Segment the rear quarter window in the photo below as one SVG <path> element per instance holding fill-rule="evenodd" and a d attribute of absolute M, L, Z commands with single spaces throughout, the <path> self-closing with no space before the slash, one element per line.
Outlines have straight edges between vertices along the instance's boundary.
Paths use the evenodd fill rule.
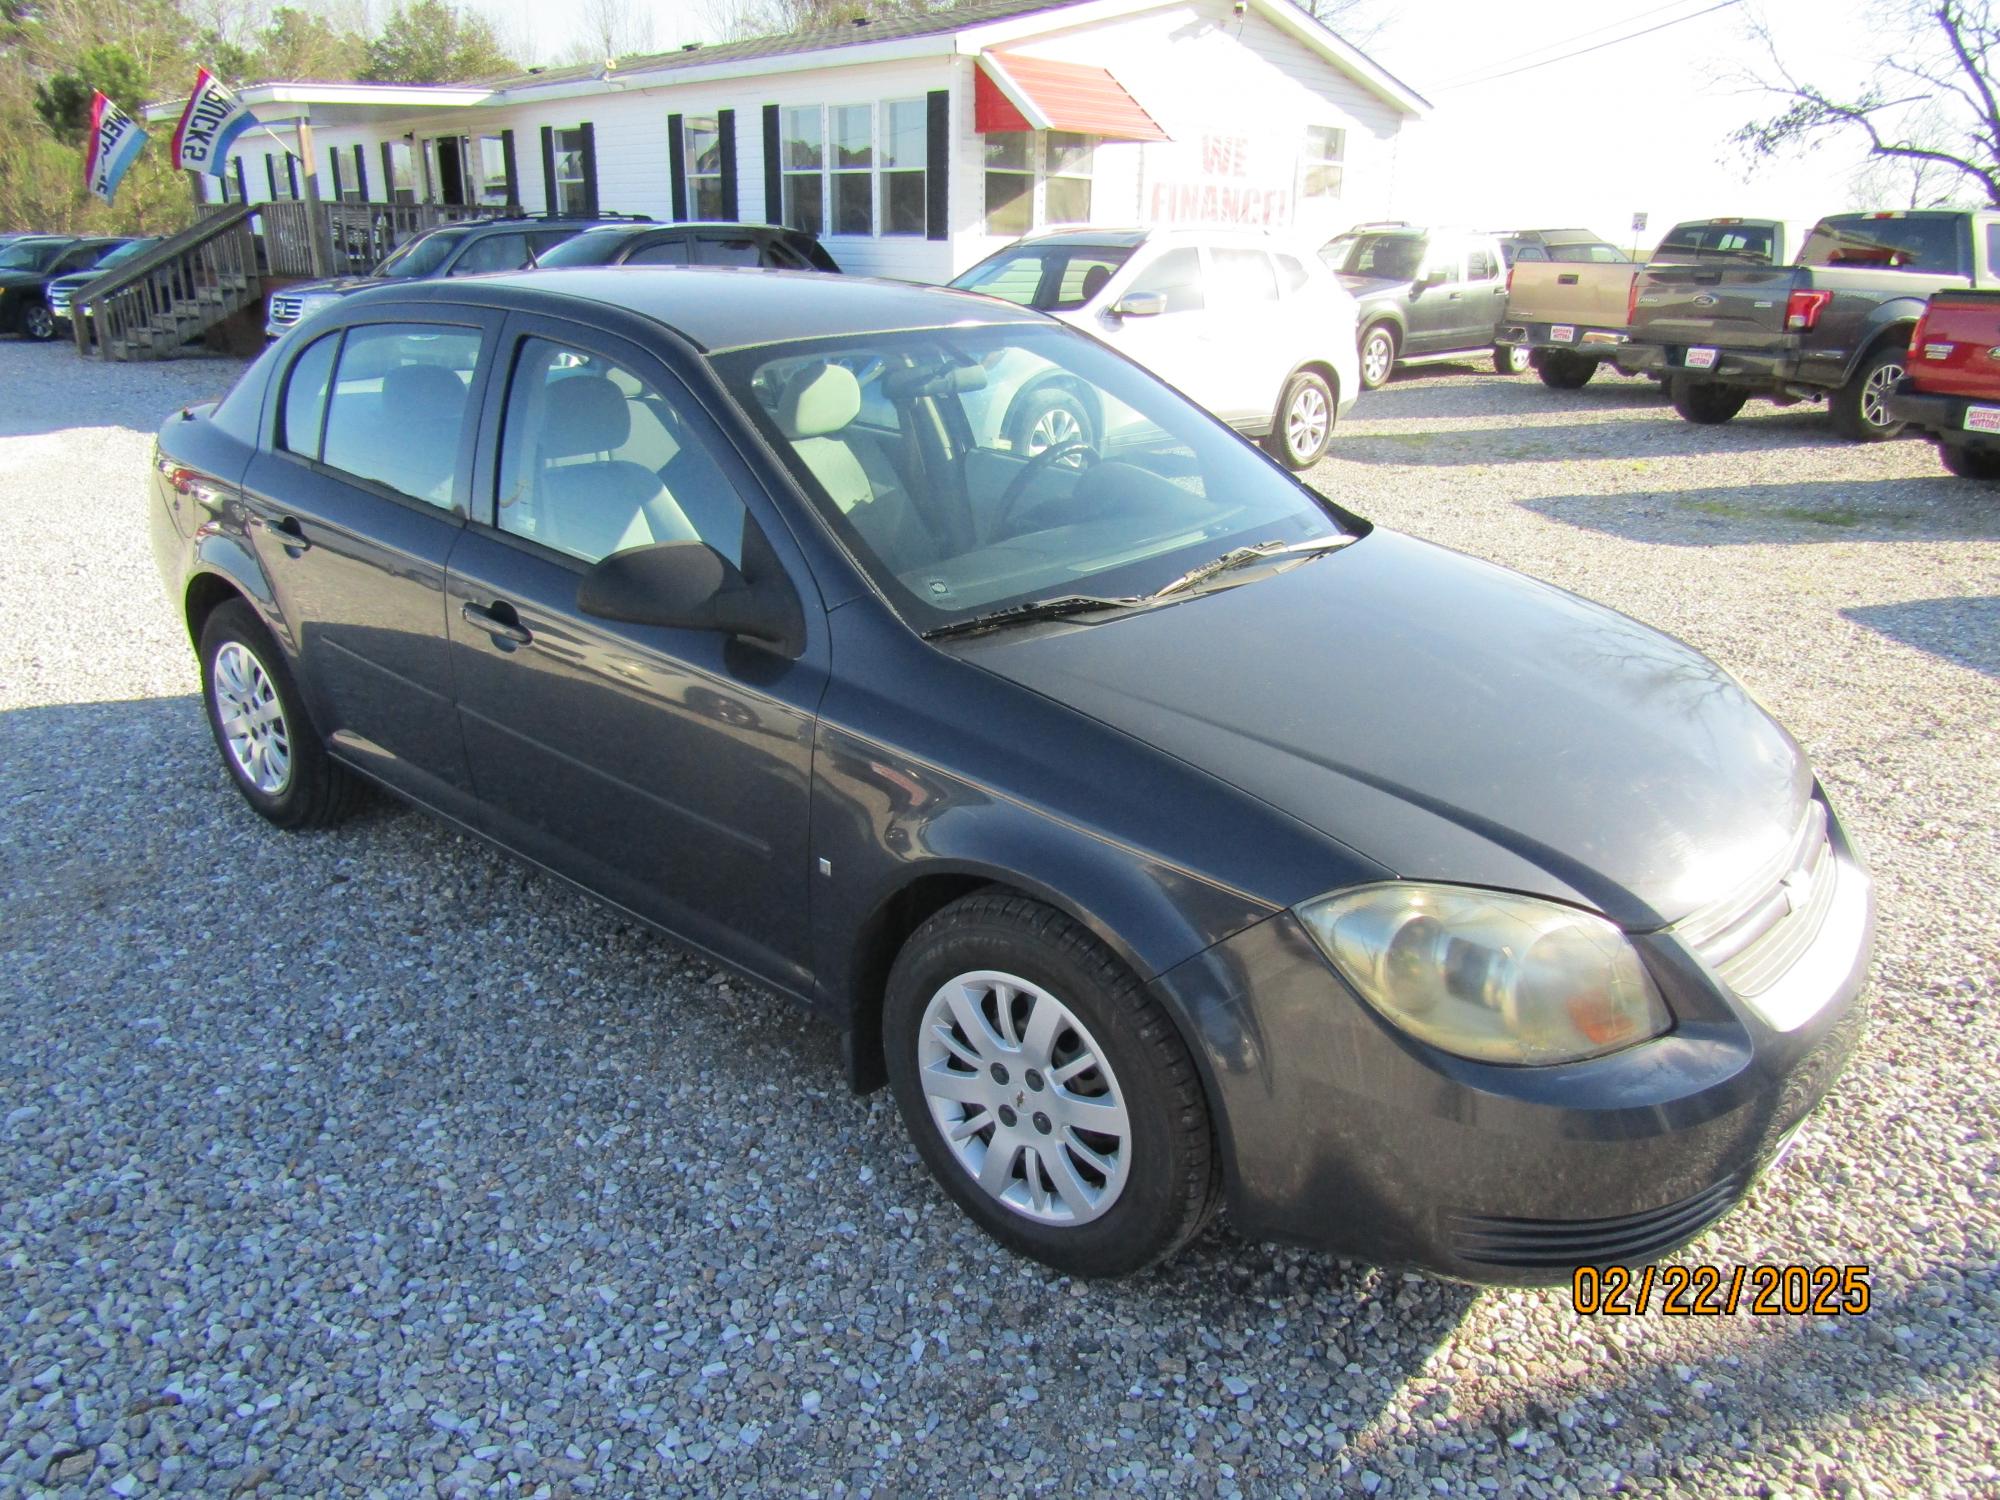
<path fill-rule="evenodd" d="M 1951 274 L 1963 273 L 1960 218 L 1900 218 L 1845 217 L 1824 220 L 1813 229 L 1800 256 L 1800 264 L 1827 267 L 1854 266 Z"/>

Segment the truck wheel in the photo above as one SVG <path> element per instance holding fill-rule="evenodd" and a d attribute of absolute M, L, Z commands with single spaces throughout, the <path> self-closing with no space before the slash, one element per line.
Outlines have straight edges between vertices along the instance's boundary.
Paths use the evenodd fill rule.
<path fill-rule="evenodd" d="M 1938 450 L 1940 459 L 1946 469 L 1956 477 L 1991 482 L 2000 480 L 2000 450 L 1987 449 L 1977 450 L 1963 444 L 1939 443 Z"/>
<path fill-rule="evenodd" d="M 1381 323 L 1368 328 L 1362 336 L 1359 353 L 1361 385 L 1367 390 L 1376 390 L 1386 384 L 1394 369 L 1397 351 L 1397 341 L 1392 325 Z"/>
<path fill-rule="evenodd" d="M 1561 350 L 1544 350 L 1537 353 L 1536 370 L 1543 383 L 1552 389 L 1567 390 L 1578 390 L 1591 380 L 1597 367 L 1595 362 Z"/>
<path fill-rule="evenodd" d="M 1886 398 L 1905 374 L 1906 350 L 1901 344 L 1892 344 L 1866 358 L 1847 383 L 1832 394 L 1830 409 L 1835 430 L 1843 437 L 1856 442 L 1882 441 L 1900 436 L 1905 424 L 1888 417 Z"/>
<path fill-rule="evenodd" d="M 1740 411 L 1749 398 L 1749 392 L 1716 383 L 1691 381 L 1686 376 L 1674 376 L 1670 385 L 1672 404 L 1682 418 L 1695 424 L 1710 425 L 1726 423 Z"/>
<path fill-rule="evenodd" d="M 1493 350 L 1493 359 L 1496 373 L 1509 376 L 1521 375 L 1530 367 L 1530 352 L 1526 347 L 1515 345 L 1496 345 Z"/>

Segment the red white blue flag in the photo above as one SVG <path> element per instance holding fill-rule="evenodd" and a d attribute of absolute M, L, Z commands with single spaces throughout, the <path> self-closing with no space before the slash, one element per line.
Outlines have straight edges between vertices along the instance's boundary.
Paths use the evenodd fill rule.
<path fill-rule="evenodd" d="M 86 161 L 86 181 L 89 191 L 107 202 L 111 201 L 124 174 L 148 139 L 146 132 L 103 93 L 97 90 L 92 101 L 90 130 Z"/>
<path fill-rule="evenodd" d="M 177 169 L 200 172 L 219 177 L 225 175 L 228 150 L 238 136 L 258 123 L 250 109 L 204 67 L 198 71 L 196 82 L 173 138 L 173 154 Z"/>

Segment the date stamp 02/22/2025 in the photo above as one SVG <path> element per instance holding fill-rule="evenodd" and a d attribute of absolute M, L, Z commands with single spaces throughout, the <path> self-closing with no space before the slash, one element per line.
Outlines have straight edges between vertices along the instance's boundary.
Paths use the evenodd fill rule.
<path fill-rule="evenodd" d="M 1811 1266 L 1796 1264 L 1762 1264 L 1729 1268 L 1712 1265 L 1645 1266 L 1637 1271 L 1624 1266 L 1578 1267 L 1571 1280 L 1572 1310 L 1580 1316 L 1732 1316 L 1744 1311 L 1753 1316 L 1861 1316 L 1870 1310 L 1869 1268 L 1865 1265 Z"/>

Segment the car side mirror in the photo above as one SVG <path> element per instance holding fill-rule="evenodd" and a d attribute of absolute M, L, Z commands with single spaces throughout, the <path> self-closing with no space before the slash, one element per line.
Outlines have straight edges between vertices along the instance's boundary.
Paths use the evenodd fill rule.
<path fill-rule="evenodd" d="M 1163 292 L 1135 291 L 1126 293 L 1111 309 L 1114 314 L 1121 317 L 1146 317 L 1159 316 L 1167 311 L 1167 295 Z"/>
<path fill-rule="evenodd" d="M 1444 269 L 1434 268 L 1423 273 L 1417 285 L 1422 289 L 1434 288 L 1444 283 L 1448 274 Z"/>
<path fill-rule="evenodd" d="M 804 650 L 804 623 L 797 595 L 766 549 L 751 564 L 755 577 L 747 576 L 711 547 L 701 541 L 672 541 L 625 549 L 602 560 L 586 574 L 578 590 L 578 609 L 593 617 L 636 624 L 716 631 L 757 643 L 787 657 L 798 657 Z M 755 552 L 746 539 L 746 562 Z"/>

